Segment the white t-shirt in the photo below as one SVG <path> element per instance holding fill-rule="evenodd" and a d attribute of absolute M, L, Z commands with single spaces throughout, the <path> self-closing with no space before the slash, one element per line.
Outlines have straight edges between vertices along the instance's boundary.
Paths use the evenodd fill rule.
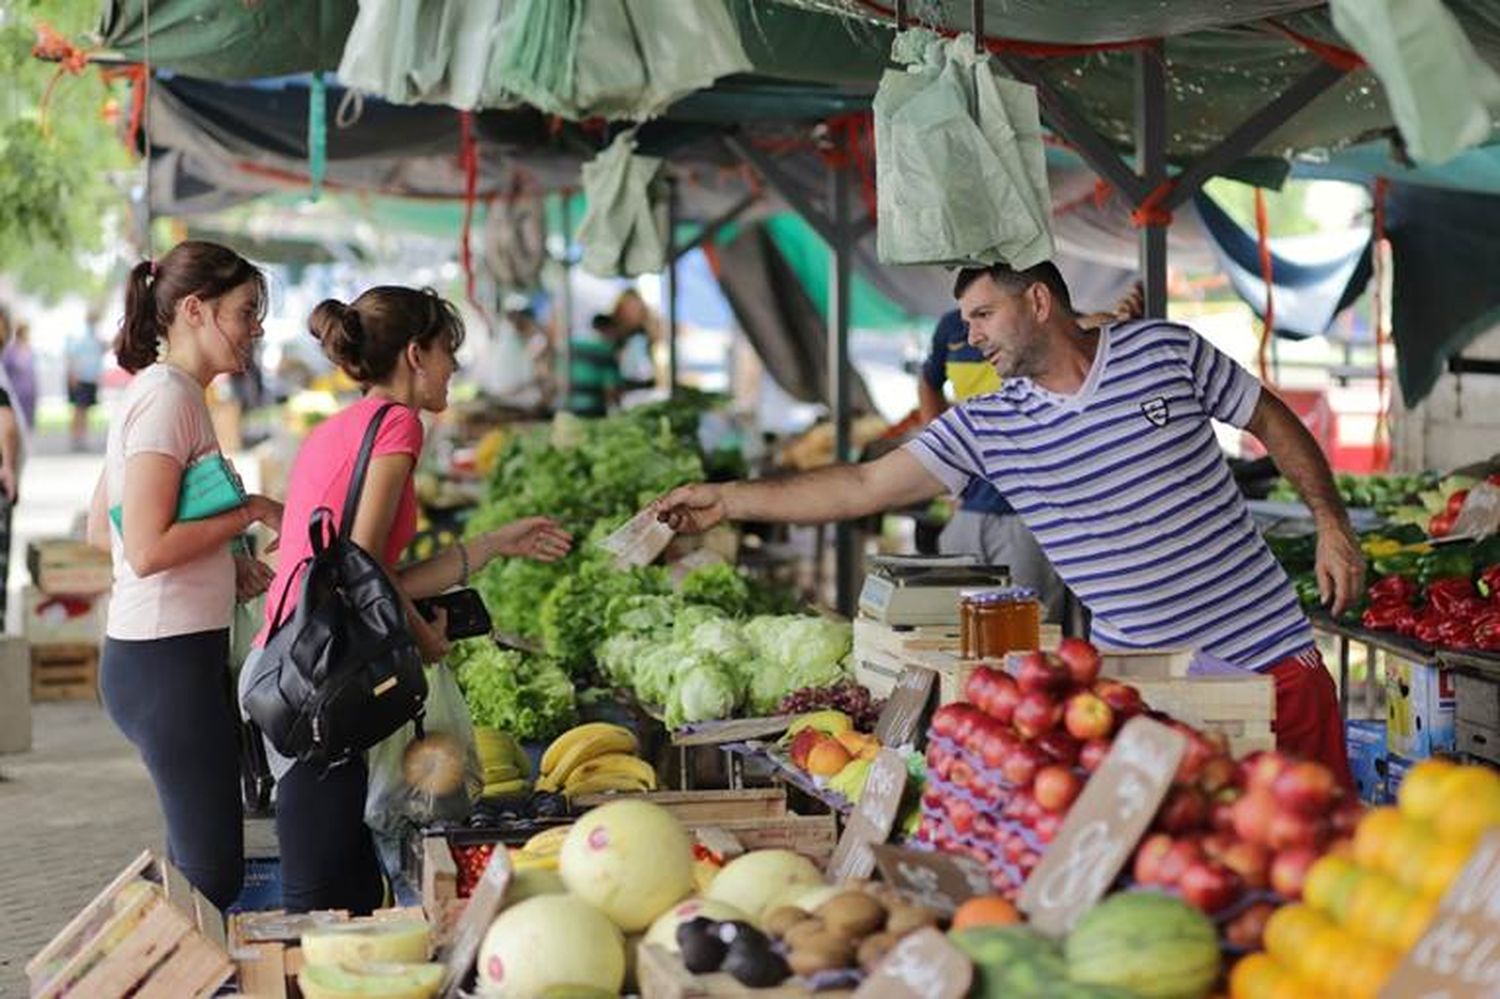
<path fill-rule="evenodd" d="M 136 575 L 125 557 L 121 532 L 110 524 L 114 579 L 106 631 L 110 638 L 129 640 L 146 640 L 227 628 L 231 622 L 235 592 L 235 570 L 228 544 L 194 560 L 143 578 Z M 107 499 L 111 507 L 123 497 L 126 462 L 133 456 L 145 453 L 165 454 L 184 468 L 219 449 L 202 387 L 187 374 L 167 364 L 155 364 L 138 373 L 126 391 L 119 409 L 110 426 L 106 449 Z"/>

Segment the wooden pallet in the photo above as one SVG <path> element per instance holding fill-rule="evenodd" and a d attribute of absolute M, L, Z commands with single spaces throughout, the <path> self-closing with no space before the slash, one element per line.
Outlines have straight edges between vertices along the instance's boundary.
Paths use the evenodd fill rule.
<path fill-rule="evenodd" d="M 49 644 L 31 646 L 31 698 L 33 702 L 67 700 L 97 700 L 99 655 L 97 646 L 90 644 Z"/>
<path fill-rule="evenodd" d="M 216 908 L 191 888 L 182 874 L 168 862 L 147 852 L 141 854 L 28 964 L 26 969 L 34 999 L 52 999 L 66 995 L 111 999 L 128 996 L 168 999 L 211 996 L 232 976 L 234 968 L 226 951 L 223 920 Z"/>

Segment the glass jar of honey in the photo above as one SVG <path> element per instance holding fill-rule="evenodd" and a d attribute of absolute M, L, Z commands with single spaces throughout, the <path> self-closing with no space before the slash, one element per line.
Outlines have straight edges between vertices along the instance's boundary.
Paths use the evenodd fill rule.
<path fill-rule="evenodd" d="M 962 659 L 1001 659 L 1010 652 L 1038 649 L 1040 642 L 1040 607 L 1036 590 L 1018 586 L 966 594 L 961 604 L 960 651 Z"/>

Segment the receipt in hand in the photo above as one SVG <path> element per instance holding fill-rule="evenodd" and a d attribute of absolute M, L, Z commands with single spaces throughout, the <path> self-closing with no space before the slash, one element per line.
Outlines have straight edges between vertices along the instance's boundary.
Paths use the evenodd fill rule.
<path fill-rule="evenodd" d="M 671 541 L 675 534 L 673 530 L 658 520 L 655 508 L 649 506 L 639 512 L 609 535 L 598 542 L 599 546 L 615 555 L 616 568 L 647 565 L 654 561 Z"/>

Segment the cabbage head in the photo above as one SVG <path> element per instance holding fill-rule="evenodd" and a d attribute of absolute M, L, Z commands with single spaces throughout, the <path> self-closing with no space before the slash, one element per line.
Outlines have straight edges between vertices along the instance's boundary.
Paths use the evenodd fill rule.
<path fill-rule="evenodd" d="M 737 624 L 728 619 L 716 619 L 703 622 L 693 629 L 688 644 L 698 651 L 711 653 L 731 664 L 753 657 L 753 650 Z"/>
<path fill-rule="evenodd" d="M 669 728 L 676 728 L 688 723 L 720 719 L 732 716 L 739 703 L 739 687 L 729 668 L 711 657 L 705 657 L 694 661 L 677 676 L 666 711 L 666 722 Z"/>

